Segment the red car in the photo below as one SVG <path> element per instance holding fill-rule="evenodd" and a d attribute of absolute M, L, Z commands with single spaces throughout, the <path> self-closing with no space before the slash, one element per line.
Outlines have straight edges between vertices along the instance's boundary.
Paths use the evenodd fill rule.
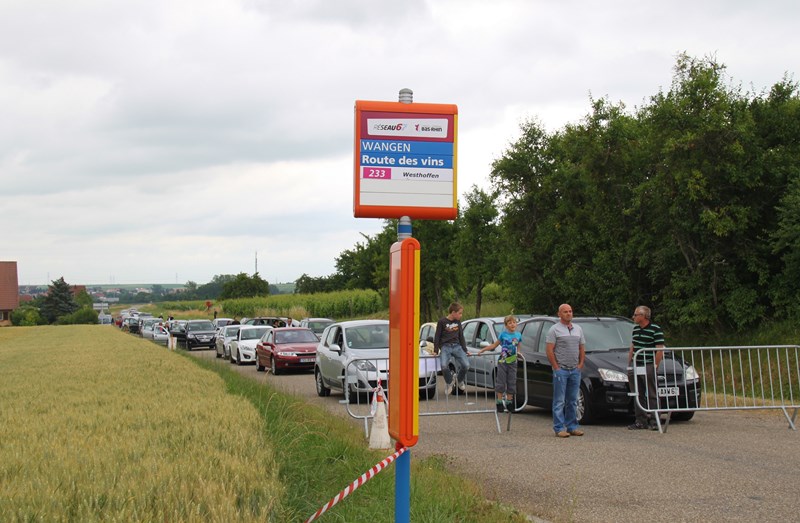
<path fill-rule="evenodd" d="M 269 330 L 259 342 L 256 347 L 256 367 L 258 371 L 263 371 L 268 365 L 272 373 L 276 375 L 285 370 L 293 369 L 313 371 L 315 362 L 317 344 L 319 340 L 311 329 L 305 328 L 282 327 Z"/>

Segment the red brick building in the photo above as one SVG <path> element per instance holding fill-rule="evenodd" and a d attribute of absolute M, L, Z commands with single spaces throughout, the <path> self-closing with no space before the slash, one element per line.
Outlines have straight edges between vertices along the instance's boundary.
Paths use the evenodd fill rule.
<path fill-rule="evenodd" d="M 11 325 L 11 312 L 19 307 L 19 293 L 17 267 L 16 261 L 0 261 L 0 326 Z"/>

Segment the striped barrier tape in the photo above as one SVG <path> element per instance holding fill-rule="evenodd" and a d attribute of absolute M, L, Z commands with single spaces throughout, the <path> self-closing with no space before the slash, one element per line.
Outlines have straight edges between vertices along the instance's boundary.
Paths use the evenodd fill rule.
<path fill-rule="evenodd" d="M 314 514 L 305 521 L 309 523 L 316 519 L 349 495 L 351 493 L 364 484 L 394 461 L 401 455 L 408 450 L 408 447 L 403 447 L 373 467 L 340 492 L 324 505 Z"/>

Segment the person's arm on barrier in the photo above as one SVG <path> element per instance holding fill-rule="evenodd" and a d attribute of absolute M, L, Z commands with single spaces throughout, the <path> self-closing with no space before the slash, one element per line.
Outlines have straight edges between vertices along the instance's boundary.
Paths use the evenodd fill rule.
<path fill-rule="evenodd" d="M 499 340 L 479 350 L 476 354 L 471 354 L 469 353 L 466 355 L 471 356 L 478 356 L 483 353 L 483 352 L 492 350 L 497 347 L 500 343 L 500 340 Z"/>
<path fill-rule="evenodd" d="M 657 369 L 663 359 L 664 349 L 665 351 L 665 345 L 661 344 L 657 344 L 656 347 L 654 363 Z"/>

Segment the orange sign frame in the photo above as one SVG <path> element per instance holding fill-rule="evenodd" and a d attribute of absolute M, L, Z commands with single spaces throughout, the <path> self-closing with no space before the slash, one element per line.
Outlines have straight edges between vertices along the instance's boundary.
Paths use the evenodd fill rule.
<path fill-rule="evenodd" d="M 457 163 L 458 107 L 452 104 L 408 103 L 359 100 L 355 104 L 354 163 L 354 217 L 377 218 L 399 218 L 405 216 L 416 219 L 454 220 L 457 216 Z M 444 177 L 451 176 L 452 181 L 432 181 L 437 175 L 426 171 L 439 171 L 435 168 L 426 168 L 414 173 L 415 179 L 400 180 L 396 178 L 381 183 L 389 189 L 381 194 L 382 203 L 378 204 L 366 202 L 371 195 L 366 186 L 375 181 L 371 179 L 363 182 L 361 139 L 392 142 L 400 141 L 415 146 L 452 144 L 452 160 L 448 157 L 446 161 L 452 163 L 451 168 L 444 169 Z M 409 122 L 442 121 L 447 122 L 446 129 L 438 134 L 432 131 L 428 137 L 422 133 L 398 133 L 392 130 L 384 134 L 373 134 L 366 122 L 369 117 Z M 391 179 L 391 169 L 402 170 L 395 165 L 375 168 L 379 171 L 387 173 Z M 436 195 L 430 194 L 434 189 L 439 191 Z"/>

